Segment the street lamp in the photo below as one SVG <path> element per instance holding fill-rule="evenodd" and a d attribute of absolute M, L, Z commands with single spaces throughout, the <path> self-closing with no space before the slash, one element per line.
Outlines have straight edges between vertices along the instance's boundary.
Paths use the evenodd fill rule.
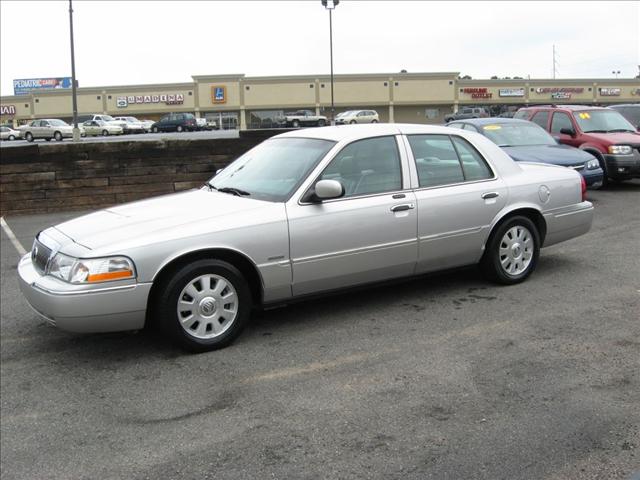
<path fill-rule="evenodd" d="M 330 42 L 330 56 L 331 98 L 331 119 L 330 121 L 331 125 L 335 125 L 334 91 L 333 61 L 332 36 L 332 10 L 339 4 L 339 0 L 321 0 L 322 5 L 329 11 Z"/>
<path fill-rule="evenodd" d="M 76 78 L 75 73 L 74 39 L 73 34 L 73 17 L 72 0 L 69 0 L 70 31 L 70 44 L 71 58 L 72 80 L 72 96 L 73 118 L 73 141 L 76 142 L 80 141 L 80 131 L 78 127 L 77 110 Z"/>
<path fill-rule="evenodd" d="M 613 69 L 612 74 L 614 74 L 617 80 L 618 76 L 621 72 L 620 70 L 619 70 L 614 70 Z"/>

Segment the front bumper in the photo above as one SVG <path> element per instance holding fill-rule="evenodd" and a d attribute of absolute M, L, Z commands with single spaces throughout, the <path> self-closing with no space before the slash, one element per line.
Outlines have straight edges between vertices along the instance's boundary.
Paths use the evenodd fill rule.
<path fill-rule="evenodd" d="M 602 186 L 603 182 L 604 172 L 600 167 L 595 169 L 589 170 L 585 169 L 580 172 L 585 180 L 586 184 L 588 188 L 598 188 Z"/>
<path fill-rule="evenodd" d="M 20 261 L 18 267 L 19 286 L 27 301 L 34 310 L 48 322 L 64 330 L 83 333 L 109 332 L 140 329 L 144 326 L 148 296 L 151 288 L 151 283 L 136 283 L 124 285 L 113 282 L 101 285 L 99 288 L 79 289 L 78 285 L 72 285 L 50 276 L 42 276 L 35 270 L 28 252 Z"/>
<path fill-rule="evenodd" d="M 633 154 L 627 155 L 618 155 L 608 154 L 604 156 L 606 164 L 607 172 L 608 176 L 615 179 L 620 178 L 618 179 L 640 178 L 640 153 L 637 149 L 633 149 Z"/>

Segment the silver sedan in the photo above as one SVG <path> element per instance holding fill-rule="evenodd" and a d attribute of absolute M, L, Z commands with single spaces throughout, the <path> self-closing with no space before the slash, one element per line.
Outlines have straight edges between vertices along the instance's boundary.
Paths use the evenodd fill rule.
<path fill-rule="evenodd" d="M 237 159 L 200 189 L 108 208 L 49 228 L 37 234 L 31 253 L 22 257 L 18 268 L 22 292 L 35 310 L 49 322 L 72 332 L 102 332 L 142 328 L 146 323 L 155 324 L 179 345 L 198 352 L 227 346 L 245 327 L 253 308 L 282 303 L 305 296 L 477 263 L 488 278 L 507 285 L 522 282 L 535 270 L 541 248 L 581 235 L 591 228 L 593 207 L 584 197 L 584 185 L 577 171 L 554 166 L 513 162 L 499 147 L 478 133 L 431 126 L 378 124 L 320 128 L 286 133 L 267 140 Z"/>

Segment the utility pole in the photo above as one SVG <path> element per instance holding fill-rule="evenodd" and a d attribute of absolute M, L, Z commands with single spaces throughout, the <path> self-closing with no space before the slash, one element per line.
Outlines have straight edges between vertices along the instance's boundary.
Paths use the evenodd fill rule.
<path fill-rule="evenodd" d="M 556 54 L 555 45 L 553 45 L 553 79 L 556 79 L 556 71 L 557 67 Z"/>
<path fill-rule="evenodd" d="M 72 72 L 72 98 L 73 120 L 73 141 L 76 142 L 80 141 L 80 131 L 78 127 L 77 102 L 76 84 L 75 67 L 74 42 L 73 29 L 73 17 L 72 0 L 69 0 L 70 35 L 71 66 Z"/>
<path fill-rule="evenodd" d="M 329 22 L 330 44 L 330 64 L 331 98 L 331 111 L 330 124 L 335 126 L 335 119 L 334 96 L 334 84 L 333 61 L 333 52 L 332 29 L 332 10 L 339 4 L 339 0 L 321 0 L 322 5 L 329 11 Z"/>

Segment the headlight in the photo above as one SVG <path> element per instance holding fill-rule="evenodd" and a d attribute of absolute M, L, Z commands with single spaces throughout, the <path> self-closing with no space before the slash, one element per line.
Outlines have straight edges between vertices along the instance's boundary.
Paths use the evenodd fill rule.
<path fill-rule="evenodd" d="M 632 153 L 632 149 L 630 146 L 626 145 L 613 145 L 608 147 L 608 150 L 610 154 L 616 154 L 627 155 Z"/>
<path fill-rule="evenodd" d="M 599 163 L 597 159 L 592 159 L 587 162 L 587 169 L 595 169 L 599 167 Z"/>
<path fill-rule="evenodd" d="M 59 253 L 57 253 L 50 262 L 46 273 L 49 274 L 67 282 L 77 284 L 88 284 L 105 282 L 124 279 L 135 278 L 135 268 L 132 261 L 125 257 L 111 257 L 88 259 L 78 259 Z"/>

